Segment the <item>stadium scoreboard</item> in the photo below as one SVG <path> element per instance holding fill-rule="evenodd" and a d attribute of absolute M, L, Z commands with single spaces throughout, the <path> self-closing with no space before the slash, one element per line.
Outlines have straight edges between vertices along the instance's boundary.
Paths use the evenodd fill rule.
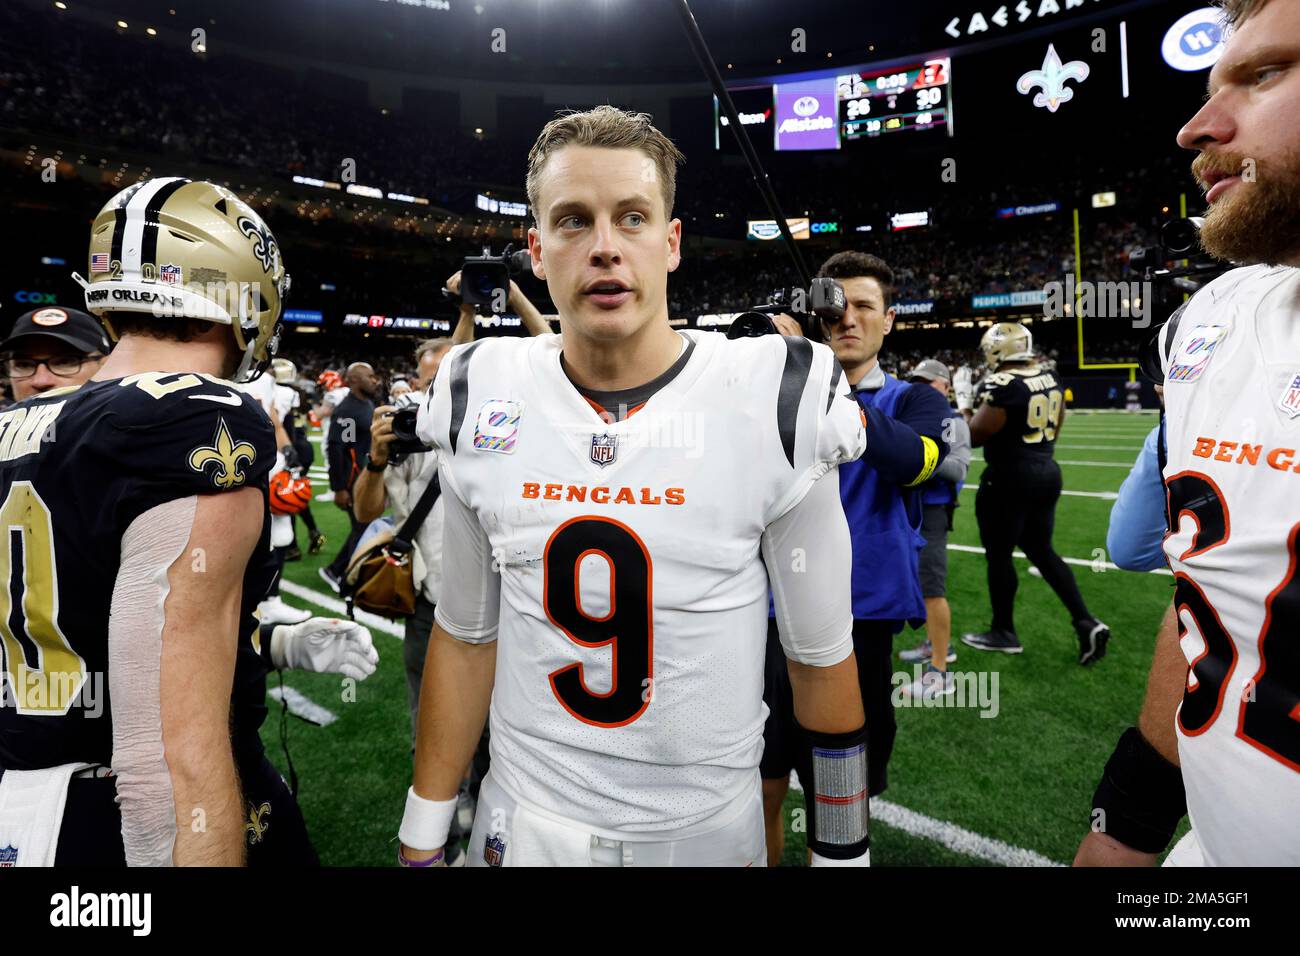
<path fill-rule="evenodd" d="M 834 72 L 786 75 L 764 85 L 729 89 L 741 122 L 756 145 L 768 143 L 777 151 L 842 149 L 843 144 L 906 131 L 945 130 L 953 136 L 952 67 L 949 57 L 935 57 L 886 68 L 861 66 Z M 723 143 L 735 143 L 715 96 L 715 148 L 723 148 Z"/>
<path fill-rule="evenodd" d="M 951 61 L 947 58 L 928 60 L 911 67 L 869 72 L 854 72 L 836 78 L 836 97 L 839 105 L 840 133 L 843 142 L 912 130 L 947 129 L 952 136 L 950 93 Z"/>

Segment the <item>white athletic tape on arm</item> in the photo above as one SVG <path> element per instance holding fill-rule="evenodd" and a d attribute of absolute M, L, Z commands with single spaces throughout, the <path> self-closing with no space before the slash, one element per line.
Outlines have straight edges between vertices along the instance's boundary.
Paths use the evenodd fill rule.
<path fill-rule="evenodd" d="M 122 833 L 128 866 L 171 866 L 176 830 L 176 817 L 171 779 L 163 748 L 160 679 L 164 605 L 169 592 L 168 569 L 186 549 L 197 508 L 196 495 L 164 503 L 137 517 L 122 537 L 120 565 L 113 592 L 109 624 L 109 690 L 112 703 L 113 745 L 112 763 L 122 818 Z"/>

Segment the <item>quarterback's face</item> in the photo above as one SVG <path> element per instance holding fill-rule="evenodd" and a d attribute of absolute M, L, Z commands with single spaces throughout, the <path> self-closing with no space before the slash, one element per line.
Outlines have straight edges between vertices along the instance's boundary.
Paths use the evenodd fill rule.
<path fill-rule="evenodd" d="M 667 314 L 667 274 L 679 266 L 680 220 L 668 220 L 654 162 L 641 150 L 566 145 L 548 158 L 540 180 L 537 224 L 528 234 L 534 274 L 546 283 L 568 334 L 604 341 L 624 340 Z"/>
<path fill-rule="evenodd" d="M 1210 73 L 1207 102 L 1178 134 L 1179 146 L 1200 151 L 1191 168 L 1206 191 L 1210 206 L 1201 235 L 1203 246 L 1215 256 L 1237 262 L 1300 265 L 1300 124 L 1294 120 L 1300 113 L 1300 4 L 1292 0 L 1271 0 L 1232 33 L 1221 58 Z"/>
<path fill-rule="evenodd" d="M 829 325 L 831 335 L 830 344 L 838 360 L 848 374 L 874 360 L 882 347 L 884 336 L 891 330 L 895 312 L 892 306 L 886 310 L 884 293 L 877 279 L 870 276 L 839 280 L 844 288 L 847 300 L 845 315 L 841 320 Z"/>

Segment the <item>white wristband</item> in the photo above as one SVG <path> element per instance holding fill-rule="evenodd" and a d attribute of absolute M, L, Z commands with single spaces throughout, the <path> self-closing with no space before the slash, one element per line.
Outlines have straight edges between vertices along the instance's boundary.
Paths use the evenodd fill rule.
<path fill-rule="evenodd" d="M 811 867 L 870 867 L 869 850 L 858 857 L 847 859 L 834 859 L 822 857 L 815 852 L 811 852 Z"/>
<path fill-rule="evenodd" d="M 408 791 L 406 806 L 398 836 L 401 844 L 415 850 L 432 851 L 443 848 L 447 840 L 452 819 L 456 810 L 457 798 L 441 801 L 428 800 L 419 796 L 411 786 Z"/>

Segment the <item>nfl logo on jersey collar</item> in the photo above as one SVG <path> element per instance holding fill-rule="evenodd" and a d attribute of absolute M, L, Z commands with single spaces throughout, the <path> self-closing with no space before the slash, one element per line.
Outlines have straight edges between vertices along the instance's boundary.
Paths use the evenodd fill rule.
<path fill-rule="evenodd" d="M 499 834 L 493 834 L 486 837 L 484 849 L 484 860 L 489 867 L 502 867 L 506 845 L 505 841 Z"/>
<path fill-rule="evenodd" d="M 1300 370 L 1290 378 L 1279 399 L 1278 405 L 1289 417 L 1294 418 L 1300 414 Z"/>
<path fill-rule="evenodd" d="M 0 848 L 0 868 L 15 868 L 18 852 L 16 847 L 9 845 L 10 846 Z"/>
<path fill-rule="evenodd" d="M 618 436 L 606 434 L 596 435 L 592 434 L 590 453 L 591 461 L 602 467 L 613 463 L 617 457 L 618 443 Z"/>

